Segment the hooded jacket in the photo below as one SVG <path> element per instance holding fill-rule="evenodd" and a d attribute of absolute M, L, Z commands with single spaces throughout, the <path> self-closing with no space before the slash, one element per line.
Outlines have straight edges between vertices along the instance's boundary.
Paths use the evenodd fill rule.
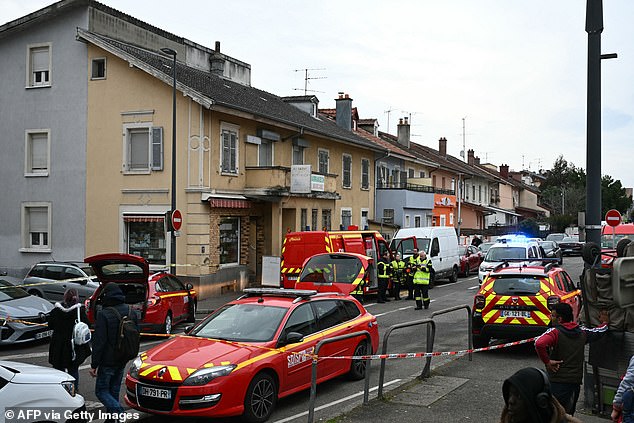
<path fill-rule="evenodd" d="M 126 363 L 118 363 L 113 360 L 114 354 L 114 348 L 117 341 L 120 320 L 115 313 L 107 309 L 111 307 L 114 308 L 123 316 L 127 315 L 138 324 L 136 313 L 130 312 L 130 308 L 125 302 L 125 297 L 121 289 L 117 283 L 111 282 L 105 285 L 102 297 L 102 309 L 97 313 L 95 327 L 92 338 L 92 345 L 93 349 L 91 366 L 94 370 L 101 366 L 108 367 L 124 367 Z"/>
<path fill-rule="evenodd" d="M 61 369 L 67 369 L 77 367 L 82 364 L 91 352 L 89 343 L 79 346 L 75 344 L 75 361 L 72 357 L 73 353 L 72 337 L 74 325 L 77 320 L 77 311 L 79 308 L 81 321 L 87 324 L 89 323 L 85 310 L 80 303 L 69 306 L 64 303 L 57 302 L 54 307 L 48 319 L 48 327 L 54 331 L 49 345 L 49 362 L 54 368 Z"/>

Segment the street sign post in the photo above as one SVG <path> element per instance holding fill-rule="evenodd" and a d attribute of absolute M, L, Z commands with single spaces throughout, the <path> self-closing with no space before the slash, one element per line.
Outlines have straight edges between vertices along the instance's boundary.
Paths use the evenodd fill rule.
<path fill-rule="evenodd" d="M 619 211 L 614 209 L 611 209 L 606 212 L 605 218 L 606 224 L 612 227 L 612 249 L 616 248 L 615 241 L 615 229 L 621 222 L 621 215 Z"/>

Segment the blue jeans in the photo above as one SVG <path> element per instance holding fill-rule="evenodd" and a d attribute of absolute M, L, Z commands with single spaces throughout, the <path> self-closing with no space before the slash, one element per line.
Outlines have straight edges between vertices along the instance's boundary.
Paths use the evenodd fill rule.
<path fill-rule="evenodd" d="M 623 407 L 622 414 L 623 418 L 622 423 L 634 423 L 634 392 L 632 389 L 628 389 L 623 393 L 622 400 Z"/>
<path fill-rule="evenodd" d="M 108 413 L 123 413 L 124 410 L 119 401 L 119 397 L 123 374 L 125 367 L 109 367 L 99 366 L 96 379 L 95 392 L 96 396 L 105 407 Z"/>
<path fill-rule="evenodd" d="M 551 382 L 551 390 L 552 394 L 564 408 L 568 414 L 573 415 L 575 411 L 577 402 L 580 394 L 580 385 L 572 383 L 565 383 Z"/>

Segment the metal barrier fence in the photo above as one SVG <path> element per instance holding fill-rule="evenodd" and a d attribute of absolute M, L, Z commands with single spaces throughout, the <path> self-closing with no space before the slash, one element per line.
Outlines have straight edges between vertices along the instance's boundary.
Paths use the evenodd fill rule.
<path fill-rule="evenodd" d="M 308 423 L 313 423 L 314 419 L 314 410 L 316 394 L 317 367 L 318 361 L 319 351 L 323 345 L 355 337 L 365 336 L 367 343 L 372 351 L 372 344 L 369 332 L 365 331 L 356 332 L 327 339 L 321 340 L 316 346 L 313 354 L 312 367 L 311 381 L 310 396 L 308 416 Z M 364 397 L 364 404 L 367 404 L 369 400 L 369 379 L 371 363 L 371 359 L 365 359 L 365 374 Z"/>
<path fill-rule="evenodd" d="M 445 314 L 462 309 L 467 309 L 467 321 L 468 331 L 467 335 L 468 341 L 468 350 L 473 350 L 472 331 L 471 308 L 466 304 L 464 305 L 460 305 L 445 309 L 437 311 L 432 313 L 431 318 L 433 318 L 438 315 Z M 472 352 L 469 352 L 469 361 L 472 361 Z M 427 362 L 429 363 L 431 359 Z"/>

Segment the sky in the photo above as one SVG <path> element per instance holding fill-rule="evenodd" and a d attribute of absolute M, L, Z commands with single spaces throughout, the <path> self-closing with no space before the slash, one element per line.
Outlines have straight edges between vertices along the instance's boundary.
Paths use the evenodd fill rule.
<path fill-rule="evenodd" d="M 320 108 L 333 108 L 339 91 L 349 94 L 362 119 L 378 118 L 379 130 L 395 134 L 399 118 L 410 118 L 412 141 L 438 149 L 438 138 L 446 137 L 448 153 L 459 158 L 462 148 L 473 149 L 483 163 L 508 164 L 512 170 L 549 169 L 560 155 L 570 164 L 586 169 L 587 37 L 585 30 L 586 0 L 352 0 L 346 1 L 258 0 L 102 0 L 107 5 L 167 31 L 211 48 L 220 40 L 222 52 L 251 65 L 251 86 L 281 96 L 304 94 L 306 72 L 308 68 L 308 93 L 318 96 Z M 602 140 L 601 171 L 628 187 L 634 187 L 634 5 L 634 0 L 603 0 L 602 54 L 617 53 L 618 59 L 602 60 Z M 53 3 L 45 0 L 0 0 L 0 24 L 10 21 Z"/>

